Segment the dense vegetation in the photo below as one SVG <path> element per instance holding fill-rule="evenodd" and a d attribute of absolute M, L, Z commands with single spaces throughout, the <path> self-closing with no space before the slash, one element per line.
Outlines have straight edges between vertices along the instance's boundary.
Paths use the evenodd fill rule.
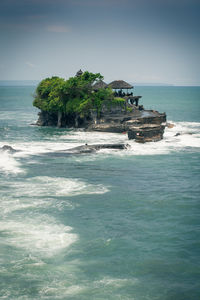
<path fill-rule="evenodd" d="M 96 110 L 99 115 L 103 104 L 108 103 L 117 104 L 121 105 L 124 100 L 120 98 L 115 98 L 111 88 L 101 89 L 97 90 L 99 91 L 94 91 L 92 87 L 94 83 L 99 81 L 104 77 L 99 73 L 94 74 L 87 71 L 82 74 L 83 75 L 72 77 L 67 80 L 57 77 L 47 78 L 41 81 L 37 87 L 33 105 L 45 112 L 57 114 L 57 125 L 60 126 L 61 124 L 62 118 L 70 115 L 76 117 L 77 115 L 82 118 L 88 117 L 91 110 Z"/>

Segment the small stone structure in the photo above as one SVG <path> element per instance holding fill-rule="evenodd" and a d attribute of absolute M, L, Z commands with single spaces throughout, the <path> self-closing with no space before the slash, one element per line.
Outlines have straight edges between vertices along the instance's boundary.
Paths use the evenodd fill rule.
<path fill-rule="evenodd" d="M 83 73 L 81 69 L 78 71 L 77 72 L 75 76 L 78 77 L 82 75 Z"/>

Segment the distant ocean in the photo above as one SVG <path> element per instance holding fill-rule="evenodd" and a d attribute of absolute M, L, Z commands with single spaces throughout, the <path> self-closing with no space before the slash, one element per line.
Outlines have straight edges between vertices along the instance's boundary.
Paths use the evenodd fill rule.
<path fill-rule="evenodd" d="M 19 86 L 0 86 L 0 147 L 6 144 L 20 151 L 12 154 L 0 150 L 0 299 L 25 299 L 116 300 L 200 300 L 200 119 L 200 87 L 150 87 L 139 86 L 134 89 L 134 93 L 143 96 L 141 103 L 145 108 L 167 113 L 168 121 L 175 124 L 174 128 L 166 130 L 162 141 L 155 143 L 139 144 L 128 140 L 126 134 L 99 133 L 76 130 L 31 126 L 37 119 L 38 110 L 32 106 L 33 97 L 35 86 Z M 64 155 L 57 155 L 58 151 L 87 143 L 117 143 L 129 143 L 132 148 L 120 151 L 106 150 L 93 154 L 68 156 Z"/>

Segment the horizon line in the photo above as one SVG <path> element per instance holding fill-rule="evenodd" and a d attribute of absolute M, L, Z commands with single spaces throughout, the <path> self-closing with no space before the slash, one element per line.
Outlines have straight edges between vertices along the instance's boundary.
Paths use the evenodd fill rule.
<path fill-rule="evenodd" d="M 134 82 L 136 83 L 130 82 L 135 86 L 155 86 L 172 87 L 200 87 L 200 83 L 199 85 L 193 84 L 178 84 L 166 83 L 162 83 L 154 82 L 156 83 L 140 82 Z M 36 79 L 24 79 L 17 80 L 19 79 L 15 79 L 1 80 L 0 78 L 0 85 L 3 86 L 11 86 L 13 85 L 8 83 L 17 83 L 19 84 L 23 82 L 28 83 L 33 83 L 28 85 L 30 86 L 33 86 L 41 81 L 42 80 Z M 23 87 L 23 84 L 22 85 Z"/>

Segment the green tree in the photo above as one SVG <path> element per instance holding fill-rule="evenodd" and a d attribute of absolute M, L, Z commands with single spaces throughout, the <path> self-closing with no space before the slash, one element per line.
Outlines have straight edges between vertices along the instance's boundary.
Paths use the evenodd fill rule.
<path fill-rule="evenodd" d="M 65 107 L 67 99 L 66 95 L 63 92 L 63 88 L 65 81 L 64 79 L 57 77 L 53 77 L 51 78 L 47 78 L 41 81 L 36 90 L 35 100 L 34 98 L 33 105 L 35 106 L 43 111 L 51 112 L 56 113 L 58 117 L 57 126 L 59 127 L 61 126 L 62 114 L 65 113 Z"/>
<path fill-rule="evenodd" d="M 42 110 L 51 113 L 57 114 L 57 125 L 59 128 L 62 124 L 62 118 L 67 118 L 67 116 L 71 116 L 76 119 L 77 118 L 84 118 L 90 115 L 90 109 L 95 109 L 99 114 L 103 103 L 109 100 L 114 100 L 113 92 L 110 88 L 102 89 L 97 90 L 99 91 L 94 91 L 92 87 L 93 83 L 104 78 L 100 73 L 91 73 L 87 71 L 80 76 L 71 77 L 67 80 L 57 77 L 46 78 L 40 82 L 36 90 L 36 94 L 33 103 L 33 105 Z"/>

